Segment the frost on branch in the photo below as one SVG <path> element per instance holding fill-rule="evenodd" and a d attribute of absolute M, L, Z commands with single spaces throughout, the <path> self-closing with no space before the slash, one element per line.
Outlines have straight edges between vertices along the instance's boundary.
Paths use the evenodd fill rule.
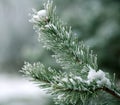
<path fill-rule="evenodd" d="M 62 70 L 57 70 L 50 68 L 46 68 L 43 64 L 39 63 L 34 63 L 33 65 L 28 63 L 25 64 L 22 70 L 22 72 L 26 75 L 30 77 L 40 85 L 40 87 L 45 89 L 54 96 L 55 103 L 61 105 L 82 105 L 86 105 L 84 104 L 89 105 L 91 98 L 95 96 L 99 96 L 97 93 L 104 91 L 120 99 L 120 95 L 118 90 L 116 89 L 114 81 L 110 77 L 109 73 L 106 73 L 98 68 L 97 59 L 97 57 L 89 47 L 85 45 L 84 44 L 83 42 L 79 42 L 77 37 L 72 33 L 71 27 L 69 27 L 62 22 L 58 17 L 55 12 L 55 9 L 52 2 L 48 2 L 45 6 L 44 4 L 44 9 L 43 9 L 39 11 L 34 10 L 30 20 L 33 24 L 35 29 L 39 36 L 39 40 L 40 40 L 44 47 L 50 50 L 55 54 L 51 56 L 56 59 L 56 62 L 60 64 Z"/>

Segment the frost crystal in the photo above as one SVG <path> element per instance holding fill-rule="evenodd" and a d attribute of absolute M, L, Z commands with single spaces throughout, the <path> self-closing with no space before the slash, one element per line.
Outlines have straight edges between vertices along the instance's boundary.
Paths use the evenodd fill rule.
<path fill-rule="evenodd" d="M 48 24 L 44 26 L 47 28 L 51 28 L 51 27 L 55 30 L 57 30 L 57 27 L 53 24 Z"/>
<path fill-rule="evenodd" d="M 67 82 L 68 82 L 68 79 L 67 78 L 63 78 L 62 81 Z"/>
<path fill-rule="evenodd" d="M 78 76 L 73 77 L 77 80 L 81 81 L 82 83 L 83 79 L 79 76 Z"/>
<path fill-rule="evenodd" d="M 59 94 L 57 98 L 60 100 L 63 98 L 64 94 L 61 94 L 60 96 Z"/>

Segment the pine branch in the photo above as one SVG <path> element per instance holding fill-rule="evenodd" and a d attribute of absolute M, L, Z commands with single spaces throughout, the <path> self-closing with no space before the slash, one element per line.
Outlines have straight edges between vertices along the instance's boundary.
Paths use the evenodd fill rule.
<path fill-rule="evenodd" d="M 25 64 L 22 69 L 21 72 L 22 72 L 26 75 L 24 76 L 31 77 L 31 80 L 34 81 L 36 81 L 39 85 L 40 83 L 40 87 L 45 88 L 50 88 L 51 87 L 51 83 L 56 81 L 54 79 L 53 77 L 59 75 L 60 75 L 60 71 L 54 70 L 56 69 L 52 69 L 49 67 L 50 68 L 45 68 L 45 66 L 39 62 L 38 63 L 34 63 L 33 65 L 27 62 L 25 62 Z"/>
<path fill-rule="evenodd" d="M 53 58 L 54 56 L 56 60 L 61 66 L 64 70 L 63 72 L 53 69 L 49 68 L 45 68 L 43 64 L 39 63 L 35 63 L 32 65 L 28 63 L 26 63 L 22 69 L 22 72 L 26 75 L 32 78 L 32 80 L 33 80 L 39 84 L 41 88 L 46 88 L 50 94 L 51 93 L 55 98 L 54 99 L 56 104 L 63 105 L 79 105 L 82 103 L 83 105 L 88 104 L 91 99 L 89 98 L 96 96 L 98 92 L 102 90 L 103 91 L 112 95 L 115 97 L 120 98 L 120 91 L 117 91 L 116 87 L 114 82 L 110 76 L 109 73 L 103 72 L 104 71 L 98 69 L 97 62 L 97 56 L 92 53 L 94 52 L 88 48 L 90 47 L 85 46 L 83 42 L 79 42 L 76 36 L 72 33 L 71 28 L 64 24 L 57 16 L 55 12 L 55 8 L 53 8 L 53 4 L 52 2 L 48 2 L 48 3 L 44 5 L 44 9 L 39 11 L 34 10 L 34 12 L 31 16 L 31 20 L 30 20 L 34 25 L 35 30 L 36 30 L 39 35 L 39 39 L 42 43 L 44 47 L 48 49 L 53 51 L 54 53 Z"/>
<path fill-rule="evenodd" d="M 32 65 L 28 63 L 25 63 L 24 67 L 22 68 L 22 72 L 27 76 L 31 77 L 33 81 L 38 82 L 36 83 L 40 84 L 40 87 L 44 89 L 46 88 L 48 92 L 55 96 L 55 102 L 58 104 L 62 103 L 66 103 L 66 105 L 72 104 L 74 105 L 78 105 L 75 103 L 83 103 L 88 101 L 89 97 L 93 97 L 98 92 L 102 90 L 118 98 L 120 98 L 120 95 L 116 91 L 109 88 L 103 85 L 104 86 L 99 87 L 95 84 L 94 83 L 88 84 L 89 81 L 88 80 L 84 80 L 79 76 L 77 76 L 71 73 L 70 74 L 66 73 L 62 73 L 53 69 L 50 68 L 46 69 L 43 64 L 39 63 L 35 63 Z M 71 97 L 72 95 L 72 99 Z"/>
<path fill-rule="evenodd" d="M 52 51 L 56 54 L 52 56 L 55 57 L 56 61 L 61 65 L 63 69 L 74 71 L 78 71 L 80 72 L 83 67 L 87 65 L 89 65 L 95 69 L 97 69 L 97 59 L 96 55 L 94 55 L 92 50 L 89 50 L 89 47 L 86 46 L 82 43 L 84 42 L 78 42 L 78 40 L 76 36 L 72 33 L 71 28 L 72 27 L 68 27 L 56 16 L 55 9 L 52 5 L 52 2 L 51 2 L 45 5 L 46 17 L 40 19 L 42 20 L 37 20 L 33 17 L 30 21 L 34 23 L 34 26 L 37 31 L 39 35 L 39 40 L 44 44 L 43 46 L 48 49 L 52 50 Z"/>

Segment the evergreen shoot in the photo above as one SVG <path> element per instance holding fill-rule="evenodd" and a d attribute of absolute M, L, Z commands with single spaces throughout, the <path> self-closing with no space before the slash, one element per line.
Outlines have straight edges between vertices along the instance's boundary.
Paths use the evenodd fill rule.
<path fill-rule="evenodd" d="M 30 22 L 34 23 L 34 28 L 38 34 L 39 36 L 39 40 L 43 45 L 43 47 L 51 51 L 55 54 L 51 56 L 56 59 L 56 62 L 61 66 L 61 70 L 56 70 L 50 67 L 46 67 L 42 64 L 40 62 L 32 64 L 26 62 L 21 71 L 26 75 L 26 76 L 31 77 L 32 80 L 38 83 L 39 87 L 46 90 L 48 94 L 52 94 L 54 101 L 56 105 L 99 105 L 99 101 L 97 104 L 93 104 L 92 101 L 95 97 L 98 97 L 101 92 L 103 92 L 111 95 L 119 99 L 120 99 L 120 91 L 117 87 L 115 82 L 114 77 L 111 77 L 110 74 L 103 71 L 98 68 L 97 59 L 97 57 L 90 48 L 83 43 L 85 42 L 79 42 L 77 36 L 72 32 L 71 27 L 68 27 L 56 14 L 56 9 L 53 5 L 53 2 L 48 1 L 44 6 L 44 9 L 39 11 L 33 10 L 33 15 L 32 13 Z M 108 105 L 104 103 L 103 103 L 103 105 Z"/>

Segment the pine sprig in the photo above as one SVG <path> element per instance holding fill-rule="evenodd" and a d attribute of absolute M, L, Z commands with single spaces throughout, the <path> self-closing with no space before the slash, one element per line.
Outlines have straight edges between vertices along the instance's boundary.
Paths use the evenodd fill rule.
<path fill-rule="evenodd" d="M 52 56 L 55 57 L 56 61 L 61 65 L 63 69 L 68 70 L 74 71 L 78 71 L 80 72 L 83 67 L 87 65 L 89 65 L 93 68 L 97 70 L 98 69 L 97 64 L 97 59 L 96 55 L 93 54 L 92 50 L 89 50 L 89 47 L 85 46 L 82 42 L 79 42 L 77 37 L 72 33 L 71 28 L 66 25 L 57 17 L 55 12 L 55 8 L 53 8 L 52 2 L 49 3 L 45 5 L 46 17 L 42 20 L 44 21 L 38 21 L 37 20 L 38 24 L 34 24 L 34 27 L 38 27 L 35 29 L 37 29 L 39 36 L 39 40 L 44 44 L 43 46 L 48 49 L 52 50 L 52 51 L 56 54 Z M 33 23 L 35 23 L 34 21 Z"/>
<path fill-rule="evenodd" d="M 31 16 L 31 20 L 30 20 L 34 25 L 35 30 L 36 30 L 39 35 L 39 39 L 42 43 L 44 47 L 54 52 L 54 55 L 52 55 L 61 66 L 63 70 L 64 71 L 57 70 L 50 68 L 46 68 L 43 64 L 39 63 L 34 63 L 33 65 L 28 63 L 25 63 L 24 67 L 22 68 L 22 72 L 27 76 L 31 77 L 32 79 L 33 80 L 39 84 L 41 88 L 46 89 L 54 96 L 55 103 L 59 105 L 88 105 L 88 103 L 90 103 L 91 96 L 92 97 L 96 96 L 98 92 L 103 91 L 104 91 L 118 98 L 120 98 L 120 91 L 115 87 L 114 82 L 111 78 L 109 74 L 104 72 L 103 71 L 98 69 L 97 60 L 97 56 L 92 53 L 94 52 L 88 48 L 90 47 L 85 46 L 83 42 L 79 42 L 77 37 L 72 33 L 71 27 L 69 27 L 57 17 L 55 10 L 56 10 L 53 5 L 53 2 L 48 2 L 48 3 L 44 5 L 44 9 L 39 11 L 34 10 L 34 12 Z"/>
<path fill-rule="evenodd" d="M 38 63 L 34 63 L 33 65 L 27 62 L 25 62 L 25 64 L 22 69 L 21 72 L 22 72 L 26 75 L 24 76 L 31 77 L 31 80 L 34 81 L 36 81 L 39 85 L 40 83 L 40 87 L 45 88 L 50 88 L 51 87 L 51 83 L 54 82 L 55 82 L 54 76 L 58 76 L 59 75 L 60 77 L 60 71 L 58 71 L 49 67 L 50 68 L 45 68 L 45 66 L 39 62 Z"/>

